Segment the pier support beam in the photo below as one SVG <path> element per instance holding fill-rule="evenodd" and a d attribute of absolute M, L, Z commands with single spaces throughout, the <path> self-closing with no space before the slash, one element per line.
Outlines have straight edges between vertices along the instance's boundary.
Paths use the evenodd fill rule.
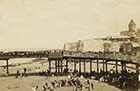
<path fill-rule="evenodd" d="M 57 60 L 55 60 L 55 72 L 57 73 L 58 72 L 57 68 L 58 64 L 57 66 Z"/>
<path fill-rule="evenodd" d="M 58 60 L 58 73 L 60 73 L 60 60 Z"/>
<path fill-rule="evenodd" d="M 76 61 L 74 59 L 74 72 L 76 69 Z"/>
<path fill-rule="evenodd" d="M 51 74 L 51 61 L 52 60 L 48 59 L 49 65 L 49 71 Z"/>
<path fill-rule="evenodd" d="M 106 73 L 108 70 L 107 59 L 105 63 L 106 63 Z"/>
<path fill-rule="evenodd" d="M 103 72 L 105 72 L 105 61 L 103 59 Z"/>
<path fill-rule="evenodd" d="M 86 67 L 85 58 L 84 60 L 84 75 L 86 71 Z"/>
<path fill-rule="evenodd" d="M 118 62 L 116 60 L 116 66 L 115 64 L 116 70 L 116 74 L 118 71 Z"/>
<path fill-rule="evenodd" d="M 92 60 L 90 60 L 90 74 L 92 71 Z"/>
<path fill-rule="evenodd" d="M 122 71 L 124 71 L 123 67 L 123 63 L 121 63 L 121 67 Z"/>
<path fill-rule="evenodd" d="M 68 71 L 68 61 L 66 61 L 66 68 Z"/>
<path fill-rule="evenodd" d="M 124 71 L 125 69 L 126 64 L 123 62 L 121 62 L 122 73 Z"/>
<path fill-rule="evenodd" d="M 81 73 L 81 60 L 79 58 L 79 73 Z"/>
<path fill-rule="evenodd" d="M 97 58 L 97 73 L 99 73 L 99 60 Z"/>
<path fill-rule="evenodd" d="M 136 65 L 136 74 L 139 74 L 139 67 L 140 66 Z"/>
<path fill-rule="evenodd" d="M 6 70 L 8 76 L 9 74 L 9 59 L 7 59 L 6 62 Z"/>
<path fill-rule="evenodd" d="M 63 61 L 61 59 L 60 62 L 61 74 L 63 71 Z"/>
<path fill-rule="evenodd" d="M 137 89 L 140 89 L 138 88 L 139 86 L 139 79 L 140 81 L 139 76 L 139 65 L 137 63 L 136 68 L 136 74 L 137 78 L 136 85 Z"/>

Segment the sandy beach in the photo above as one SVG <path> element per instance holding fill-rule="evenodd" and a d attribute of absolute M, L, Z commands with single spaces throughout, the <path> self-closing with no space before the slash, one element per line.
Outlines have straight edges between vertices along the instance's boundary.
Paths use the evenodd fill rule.
<path fill-rule="evenodd" d="M 50 81 L 56 79 L 61 79 L 66 77 L 56 77 L 58 78 L 54 77 L 47 77 L 49 78 L 36 76 L 31 76 L 29 77 L 21 79 L 23 80 L 19 79 L 15 79 L 14 77 L 8 77 L 0 78 L 0 91 L 32 91 L 32 86 L 38 85 L 39 87 L 40 90 L 41 88 L 45 82 Z M 119 89 L 104 83 L 101 83 L 97 81 L 93 80 L 94 86 L 95 84 L 95 90 L 93 91 L 122 91 Z M 67 91 L 65 90 L 69 91 L 72 91 L 72 87 L 64 87 L 60 88 L 56 88 L 55 91 Z M 82 90 L 85 91 L 87 91 L 87 89 Z"/>

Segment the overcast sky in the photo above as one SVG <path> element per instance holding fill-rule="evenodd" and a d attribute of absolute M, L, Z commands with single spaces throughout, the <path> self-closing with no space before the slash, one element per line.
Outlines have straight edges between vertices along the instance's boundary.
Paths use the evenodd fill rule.
<path fill-rule="evenodd" d="M 62 48 L 64 43 L 67 42 L 76 41 L 80 39 L 82 40 L 91 39 L 97 37 L 104 37 L 108 35 L 112 35 L 119 34 L 119 32 L 123 30 L 127 30 L 127 25 L 129 21 L 133 18 L 135 22 L 136 22 L 138 27 L 140 27 L 140 0 L 0 0 L 0 49 L 18 49 L 25 48 L 23 49 L 30 48 Z"/>

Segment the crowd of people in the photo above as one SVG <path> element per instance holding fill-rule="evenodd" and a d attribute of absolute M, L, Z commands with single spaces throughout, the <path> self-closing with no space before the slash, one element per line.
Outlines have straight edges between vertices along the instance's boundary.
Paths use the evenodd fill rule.
<path fill-rule="evenodd" d="M 61 79 L 59 79 L 52 81 L 48 82 L 50 81 L 46 81 L 44 85 L 41 86 L 41 89 L 39 89 L 39 86 L 33 86 L 32 89 L 34 91 L 49 91 L 47 90 L 52 91 L 53 91 L 58 88 L 67 87 L 71 87 L 74 89 L 71 91 L 83 91 L 83 89 L 87 89 L 87 91 L 93 91 L 94 89 L 94 85 L 92 81 L 88 79 L 84 79 L 84 82 L 82 78 L 82 80 L 80 80 L 81 78 L 80 77 L 76 77 L 76 78 Z"/>
<path fill-rule="evenodd" d="M 95 79 L 101 81 L 99 82 L 104 82 L 109 84 L 112 85 L 116 86 L 117 87 L 122 89 L 128 86 L 131 86 L 136 87 L 137 86 L 138 78 L 136 74 L 136 73 L 125 70 L 120 72 L 121 73 L 117 72 L 116 72 L 112 70 L 105 72 L 104 72 L 101 70 L 99 74 L 95 76 Z"/>

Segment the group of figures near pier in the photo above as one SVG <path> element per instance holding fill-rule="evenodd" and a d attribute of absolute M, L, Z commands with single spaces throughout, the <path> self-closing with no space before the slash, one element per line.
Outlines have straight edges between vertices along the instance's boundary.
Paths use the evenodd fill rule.
<path fill-rule="evenodd" d="M 66 79 L 66 77 L 62 79 L 59 79 L 51 81 L 46 81 L 43 85 L 39 86 L 38 85 L 34 86 L 32 86 L 32 90 L 35 91 L 49 91 L 47 90 L 51 91 L 55 91 L 53 90 L 61 88 L 66 87 L 72 87 L 72 91 L 84 91 L 82 90 L 93 91 L 94 90 L 94 86 L 93 82 L 89 79 L 87 79 L 76 77 L 72 78 L 74 77 L 71 78 L 69 75 Z M 84 80 L 84 81 L 81 80 L 85 79 Z"/>

